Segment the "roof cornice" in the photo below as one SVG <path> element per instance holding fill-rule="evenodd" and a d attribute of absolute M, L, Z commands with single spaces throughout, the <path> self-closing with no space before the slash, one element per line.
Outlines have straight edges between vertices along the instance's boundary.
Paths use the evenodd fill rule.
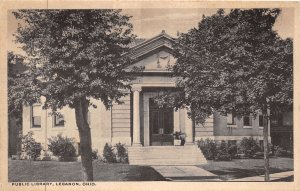
<path fill-rule="evenodd" d="M 138 58 L 150 52 L 154 51 L 154 50 L 162 47 L 166 47 L 172 50 L 173 48 L 173 43 L 175 42 L 175 38 L 171 37 L 170 35 L 166 34 L 164 30 L 160 34 L 152 38 L 145 41 L 138 45 L 131 48 L 130 51 L 129 55 L 134 58 Z"/>

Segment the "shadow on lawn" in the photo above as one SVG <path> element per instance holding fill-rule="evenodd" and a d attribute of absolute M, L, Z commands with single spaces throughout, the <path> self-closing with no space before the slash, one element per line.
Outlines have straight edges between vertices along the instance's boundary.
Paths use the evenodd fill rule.
<path fill-rule="evenodd" d="M 16 160 L 9 160 L 9 166 L 8 171 L 9 182 L 67 182 L 74 181 L 78 182 L 82 181 L 81 166 L 81 162 L 67 162 L 45 161 L 38 161 Z M 124 164 L 106 164 L 96 161 L 94 161 L 93 167 L 94 181 L 165 181 L 164 177 L 152 168 L 147 166 L 139 166 Z"/>
<path fill-rule="evenodd" d="M 128 173 L 123 180 L 132 181 L 165 181 L 166 179 L 160 174 L 151 167 L 145 166 L 131 166 L 131 167 L 128 172 Z"/>
<path fill-rule="evenodd" d="M 263 175 L 264 173 L 264 167 L 259 166 L 255 166 L 255 168 L 251 169 L 230 168 L 229 168 L 222 170 L 211 170 L 209 171 L 215 174 L 218 175 L 221 180 L 226 180 L 243 178 L 248 177 Z M 270 167 L 270 174 L 275 173 L 289 171 L 292 169 L 285 168 L 287 169 L 282 169 Z"/>

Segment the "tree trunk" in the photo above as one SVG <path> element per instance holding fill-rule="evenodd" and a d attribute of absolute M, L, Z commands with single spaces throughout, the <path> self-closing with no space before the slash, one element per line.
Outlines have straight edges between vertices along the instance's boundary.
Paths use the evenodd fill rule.
<path fill-rule="evenodd" d="M 269 181 L 270 180 L 269 171 L 269 151 L 268 134 L 268 124 L 270 115 L 269 114 L 269 109 L 265 110 L 267 111 L 263 111 L 264 121 L 263 135 L 264 143 L 263 141 L 264 151 L 264 163 L 265 177 L 265 181 Z"/>
<path fill-rule="evenodd" d="M 85 99 L 87 98 L 80 98 L 75 105 L 75 109 L 76 123 L 78 128 L 80 140 L 80 148 L 81 156 L 82 168 L 82 172 L 83 180 L 86 181 L 93 181 L 93 174 L 92 155 L 91 138 L 91 134 L 89 125 L 87 121 L 88 111 L 88 105 L 89 107 L 88 100 Z"/>

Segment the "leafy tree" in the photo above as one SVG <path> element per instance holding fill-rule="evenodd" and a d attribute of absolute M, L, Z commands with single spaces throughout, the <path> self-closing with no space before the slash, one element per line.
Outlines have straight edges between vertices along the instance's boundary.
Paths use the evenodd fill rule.
<path fill-rule="evenodd" d="M 19 25 L 16 35 L 16 41 L 22 45 L 22 49 L 27 53 L 28 64 L 29 68 L 26 74 L 21 80 L 30 83 L 24 89 L 29 91 L 20 95 L 19 98 L 24 100 L 21 104 L 31 104 L 28 94 L 35 97 L 38 101 L 41 96 L 45 97 L 44 108 L 50 108 L 54 111 L 63 107 L 68 106 L 75 109 L 76 123 L 79 131 L 83 176 L 83 180 L 93 180 L 91 137 L 90 127 L 87 121 L 87 115 L 89 106 L 94 105 L 91 101 L 91 99 L 101 100 L 108 109 L 111 102 L 116 101 L 126 93 L 126 89 L 130 88 L 129 82 L 134 78 L 126 72 L 125 68 L 131 61 L 128 57 L 123 55 L 128 51 L 128 46 L 134 37 L 131 33 L 133 25 L 129 23 L 130 17 L 126 15 L 122 15 L 120 10 L 102 9 L 104 10 L 19 10 L 14 12 L 15 17 L 22 21 Z M 136 67 L 132 72 L 137 72 Z"/>
<path fill-rule="evenodd" d="M 7 60 L 8 68 L 8 120 L 9 142 L 9 155 L 13 154 L 16 152 L 15 148 L 20 148 L 21 144 L 20 146 L 21 141 L 19 135 L 18 135 L 20 130 L 21 132 L 22 116 L 22 105 L 18 100 L 18 96 L 12 96 L 19 93 L 23 93 L 18 91 L 21 86 L 20 85 L 18 80 L 15 80 L 26 70 L 26 66 L 24 63 L 24 57 L 20 55 L 18 55 L 10 51 L 11 52 L 8 52 Z"/>
<path fill-rule="evenodd" d="M 207 17 L 204 16 L 197 28 L 194 28 L 185 34 L 181 34 L 175 46 L 175 56 L 177 60 L 176 64 L 173 68 L 174 76 L 179 76 L 178 87 L 184 90 L 174 96 L 171 102 L 177 104 L 176 107 L 189 106 L 191 110 L 190 115 L 197 122 L 202 122 L 215 111 L 221 112 L 223 114 L 232 113 L 239 116 L 252 114 L 256 117 L 257 111 L 261 111 L 264 117 L 264 137 L 265 181 L 269 181 L 268 142 L 268 120 L 270 116 L 270 110 L 282 110 L 293 104 L 293 43 L 292 39 L 281 39 L 276 32 L 272 28 L 277 18 L 280 13 L 280 9 L 250 9 L 246 10 L 234 9 L 227 14 L 221 9 L 214 15 Z"/>

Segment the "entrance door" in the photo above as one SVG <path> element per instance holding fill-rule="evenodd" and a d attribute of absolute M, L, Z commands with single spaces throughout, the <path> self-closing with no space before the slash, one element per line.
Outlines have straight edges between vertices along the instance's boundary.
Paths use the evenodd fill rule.
<path fill-rule="evenodd" d="M 162 107 L 158 107 L 153 100 L 154 99 L 150 99 L 149 102 L 149 112 L 150 140 L 150 145 L 154 146 L 163 145 L 173 145 L 173 132 L 174 126 L 173 119 L 174 117 L 172 108 Z"/>

